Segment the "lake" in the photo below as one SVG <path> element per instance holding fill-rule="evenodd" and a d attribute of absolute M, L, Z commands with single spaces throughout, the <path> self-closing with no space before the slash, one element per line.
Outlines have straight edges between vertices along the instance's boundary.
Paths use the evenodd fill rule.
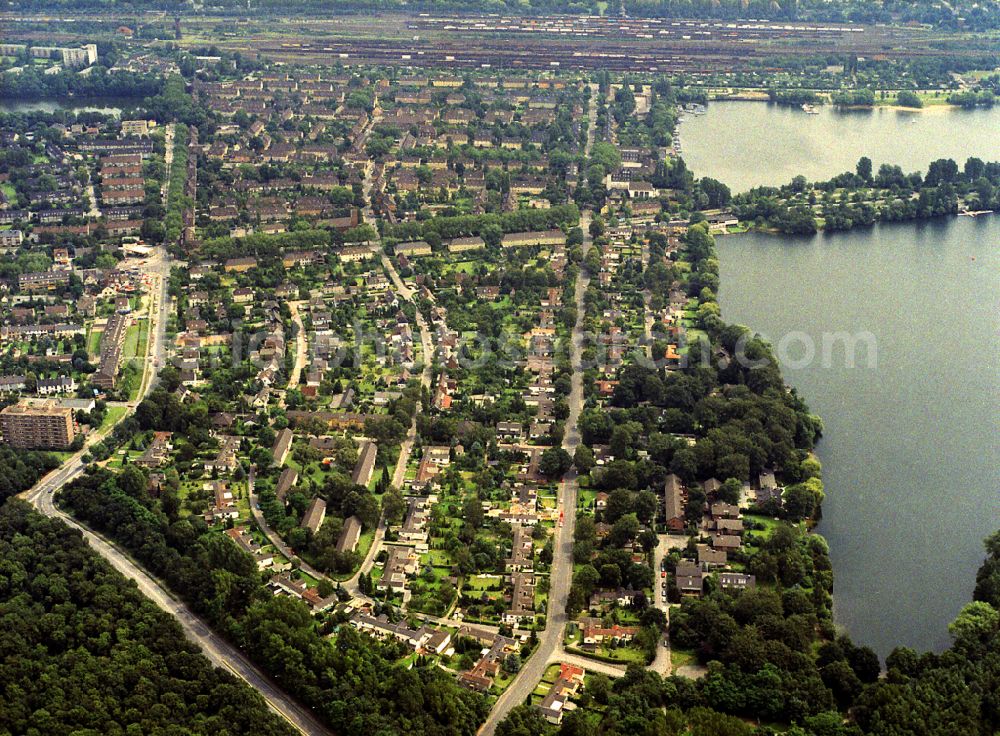
<path fill-rule="evenodd" d="M 939 651 L 948 645 L 947 625 L 971 596 L 976 571 L 984 556 L 982 540 L 1000 527 L 1000 308 L 1000 215 L 974 219 L 965 217 L 803 238 L 748 234 L 718 239 L 722 284 L 719 296 L 724 319 L 750 326 L 784 349 L 783 374 L 825 422 L 825 434 L 818 447 L 827 491 L 820 531 L 829 540 L 835 575 L 835 618 L 857 642 L 870 645 L 883 657 L 898 645 Z M 826 367 L 820 354 L 824 333 L 871 334 L 877 359 L 871 365 L 859 346 L 854 368 L 846 367 L 843 350 L 834 350 Z M 817 358 L 804 361 L 807 339 L 816 345 Z"/>
<path fill-rule="evenodd" d="M 1000 160 L 1000 107 L 967 111 L 939 106 L 913 112 L 879 107 L 868 111 L 840 111 L 831 106 L 819 106 L 817 115 L 807 114 L 800 109 L 757 102 L 710 102 L 705 115 L 686 117 L 679 127 L 684 159 L 697 176 L 710 176 L 724 182 L 736 193 L 756 186 L 785 184 L 800 173 L 812 181 L 824 180 L 855 167 L 860 156 L 872 158 L 876 172 L 881 163 L 899 164 L 905 172 L 926 171 L 928 163 L 938 158 L 954 158 L 961 166 L 970 155 L 987 160 Z"/>
<path fill-rule="evenodd" d="M 116 98 L 78 100 L 68 99 L 16 100 L 0 100 L 0 112 L 7 113 L 19 113 L 39 111 L 47 113 L 51 113 L 61 110 L 77 112 L 93 112 L 120 117 L 122 110 L 122 106 L 135 105 L 137 100 Z"/>

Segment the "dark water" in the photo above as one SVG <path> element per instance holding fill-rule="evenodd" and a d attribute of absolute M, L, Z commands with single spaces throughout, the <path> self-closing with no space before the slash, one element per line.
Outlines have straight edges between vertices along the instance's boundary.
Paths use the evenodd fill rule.
<path fill-rule="evenodd" d="M 717 242 L 721 263 L 721 306 L 725 319 L 751 326 L 783 350 L 794 365 L 804 357 L 806 339 L 816 344 L 816 358 L 798 369 L 784 360 L 785 379 L 799 390 L 826 425 L 819 448 L 827 494 L 820 532 L 829 539 L 835 571 L 835 616 L 855 640 L 873 646 L 883 657 L 896 645 L 939 650 L 948 645 L 947 625 L 971 596 L 976 571 L 983 558 L 982 540 L 1000 525 L 1000 215 L 988 218 L 957 218 L 916 225 L 898 225 L 806 239 L 752 234 L 722 238 Z M 843 349 L 833 350 L 826 366 L 822 357 L 823 335 L 837 331 L 872 334 L 878 359 L 870 365 L 859 346 L 853 368 L 847 367 Z"/>
<path fill-rule="evenodd" d="M 877 168 L 882 162 L 901 166 L 907 172 L 925 170 L 932 159 L 952 157 L 961 164 L 971 155 L 987 160 L 1000 160 L 1000 107 L 970 111 L 933 106 L 920 111 L 906 111 L 883 108 L 867 111 L 839 111 L 830 106 L 821 106 L 817 115 L 808 115 L 800 109 L 753 102 L 711 102 L 705 115 L 688 117 L 679 127 L 684 159 L 698 176 L 711 176 L 724 182 L 736 193 L 756 186 L 785 184 L 800 173 L 812 181 L 825 180 L 844 171 L 853 170 L 859 157 L 869 156 Z"/>
<path fill-rule="evenodd" d="M 115 98 L 78 100 L 68 98 L 66 99 L 13 100 L 0 100 L 0 112 L 9 113 L 17 113 L 41 111 L 47 113 L 52 113 L 58 110 L 66 110 L 76 112 L 93 112 L 120 117 L 123 105 L 136 105 L 136 100 Z"/>

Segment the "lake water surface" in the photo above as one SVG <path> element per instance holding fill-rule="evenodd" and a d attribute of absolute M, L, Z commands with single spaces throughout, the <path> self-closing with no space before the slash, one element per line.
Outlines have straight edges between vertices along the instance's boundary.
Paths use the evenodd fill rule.
<path fill-rule="evenodd" d="M 812 181 L 823 180 L 853 168 L 862 155 L 872 158 L 876 171 L 881 163 L 899 164 L 906 172 L 925 171 L 932 159 L 952 157 L 961 165 L 969 155 L 987 160 L 1000 160 L 1000 107 L 968 111 L 935 106 L 918 112 L 881 108 L 868 111 L 840 111 L 830 106 L 819 106 L 817 115 L 809 115 L 798 108 L 777 106 L 761 102 L 710 102 L 706 114 L 688 117 L 678 126 L 684 160 L 697 176 L 709 176 L 725 182 L 736 194 L 756 186 L 785 184 L 800 173 Z"/>
<path fill-rule="evenodd" d="M 88 100 L 67 99 L 17 100 L 0 100 L 0 112 L 9 113 L 19 113 L 39 111 L 47 113 L 52 113 L 58 110 L 66 110 L 76 112 L 94 112 L 119 117 L 123 109 L 120 105 L 129 104 L 134 105 L 137 100 L 120 100 L 115 98 Z"/>
<path fill-rule="evenodd" d="M 724 319 L 750 326 L 783 350 L 793 364 L 804 358 L 805 341 L 813 340 L 818 356 L 802 367 L 784 364 L 784 376 L 823 418 L 826 432 L 818 447 L 827 492 L 820 532 L 829 539 L 835 575 L 835 617 L 858 642 L 871 645 L 884 657 L 896 645 L 939 650 L 948 645 L 947 625 L 971 596 L 975 573 L 984 556 L 981 540 L 1000 527 L 1000 238 L 1000 216 L 974 219 L 962 217 L 914 225 L 891 225 L 808 239 L 750 233 L 718 239 L 721 268 L 720 301 Z M 838 331 L 872 335 L 878 358 L 872 365 L 859 345 L 854 368 L 847 367 L 843 349 L 834 349 L 828 366 L 822 365 L 822 336 Z"/>

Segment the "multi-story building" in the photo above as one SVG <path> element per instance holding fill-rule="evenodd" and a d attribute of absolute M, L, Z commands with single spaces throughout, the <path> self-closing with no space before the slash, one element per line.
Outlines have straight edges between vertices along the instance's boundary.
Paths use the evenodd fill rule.
<path fill-rule="evenodd" d="M 149 133 L 149 121 L 142 119 L 124 120 L 121 123 L 121 132 L 122 136 L 147 136 Z"/>
<path fill-rule="evenodd" d="M 3 409 L 0 413 L 0 427 L 5 441 L 13 447 L 24 449 L 66 449 L 72 444 L 74 437 L 74 424 L 72 408 L 58 405 L 54 400 L 42 402 L 33 402 L 23 401 Z"/>
<path fill-rule="evenodd" d="M 21 273 L 18 277 L 19 290 L 24 293 L 37 292 L 52 291 L 63 286 L 69 285 L 70 277 L 69 273 L 62 271 L 47 271 L 43 272 L 31 272 Z"/>
<path fill-rule="evenodd" d="M 116 385 L 118 372 L 121 362 L 123 344 L 130 320 L 128 316 L 117 312 L 109 317 L 100 344 L 100 362 L 98 370 L 91 377 L 91 384 L 105 390 L 113 389 Z"/>
<path fill-rule="evenodd" d="M 30 50 L 31 57 L 38 58 L 60 59 L 65 66 L 72 68 L 79 68 L 91 66 L 97 62 L 97 44 L 87 44 L 78 48 L 34 46 Z"/>

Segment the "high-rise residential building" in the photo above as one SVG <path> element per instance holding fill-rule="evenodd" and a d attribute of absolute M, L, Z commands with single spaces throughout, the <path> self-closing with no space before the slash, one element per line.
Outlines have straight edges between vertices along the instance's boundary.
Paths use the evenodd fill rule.
<path fill-rule="evenodd" d="M 23 449 L 67 449 L 72 443 L 75 435 L 73 413 L 70 407 L 61 406 L 54 400 L 41 402 L 23 401 L 5 408 L 0 413 L 0 429 L 2 429 L 4 441 L 13 447 Z"/>

